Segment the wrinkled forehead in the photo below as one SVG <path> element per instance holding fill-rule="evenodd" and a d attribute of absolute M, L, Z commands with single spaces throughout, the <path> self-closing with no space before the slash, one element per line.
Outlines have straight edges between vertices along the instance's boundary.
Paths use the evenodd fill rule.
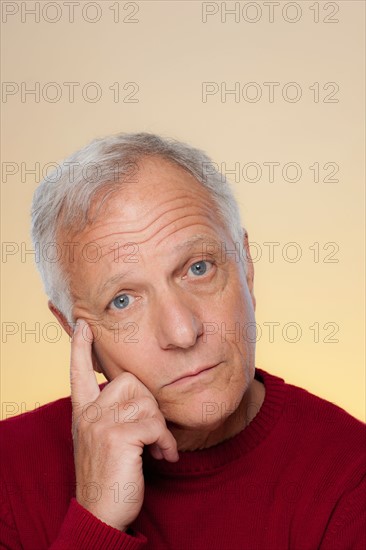
<path fill-rule="evenodd" d="M 104 254 L 112 239 L 123 246 L 125 242 L 132 242 L 143 247 L 143 243 L 158 243 L 165 240 L 176 245 L 182 240 L 193 236 L 195 232 L 208 232 L 219 239 L 227 235 L 226 227 L 217 210 L 217 206 L 208 190 L 189 172 L 172 162 L 164 159 L 154 157 L 140 160 L 135 171 L 131 175 L 131 179 L 119 182 L 115 185 L 99 190 L 93 199 L 88 214 L 88 221 L 84 226 L 80 224 L 60 232 L 58 243 L 70 243 L 67 247 L 73 246 L 77 258 L 79 248 L 76 244 L 82 244 L 85 251 L 85 244 L 94 242 L 94 255 L 100 255 L 98 248 L 102 247 Z M 70 249 L 65 258 L 70 258 Z M 175 238 L 165 239 L 175 234 Z M 93 253 L 91 244 L 89 250 Z"/>
<path fill-rule="evenodd" d="M 129 163 L 133 166 L 128 175 L 118 181 L 108 182 L 95 192 L 90 202 L 85 205 L 85 197 L 78 197 L 68 205 L 60 215 L 58 221 L 57 242 L 61 238 L 66 238 L 73 240 L 85 230 L 89 231 L 95 224 L 106 220 L 117 213 L 122 215 L 127 224 L 142 220 L 152 212 L 164 211 L 171 204 L 176 203 L 183 207 L 184 200 L 194 207 L 205 210 L 225 227 L 225 222 L 217 209 L 217 205 L 209 190 L 201 183 L 187 170 L 175 163 L 158 156 L 142 157 Z"/>
<path fill-rule="evenodd" d="M 210 193 L 192 174 L 173 163 L 161 160 L 151 159 L 143 163 L 131 180 L 124 181 L 121 188 L 116 190 L 115 194 L 107 196 L 104 202 L 103 216 L 109 213 L 121 212 L 121 204 L 123 208 L 123 215 L 127 222 L 143 220 L 145 216 L 157 214 L 175 207 L 182 208 L 189 205 L 193 207 L 214 210 L 215 205 Z M 102 211 L 99 198 L 93 205 L 94 210 Z"/>

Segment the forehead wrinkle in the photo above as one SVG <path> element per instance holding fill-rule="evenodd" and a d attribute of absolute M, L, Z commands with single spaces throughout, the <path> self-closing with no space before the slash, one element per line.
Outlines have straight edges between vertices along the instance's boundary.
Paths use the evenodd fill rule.
<path fill-rule="evenodd" d="M 188 249 L 189 250 L 194 247 L 198 243 L 219 244 L 222 242 L 217 240 L 217 236 L 206 234 L 208 233 L 198 233 L 193 237 L 186 240 L 182 243 L 176 245 L 173 250 L 179 252 L 184 249 Z M 155 244 L 157 246 L 166 238 L 170 237 L 179 231 L 184 230 L 192 224 L 187 224 L 175 230 L 168 234 Z M 126 253 L 118 253 L 118 260 L 122 257 L 130 255 L 132 253 L 129 251 L 124 252 Z M 115 249 L 113 249 L 103 254 L 102 253 L 102 258 L 108 256 L 115 252 Z M 198 224 L 204 226 L 207 232 L 207 227 L 203 224 Z M 131 271 L 130 269 L 126 274 L 130 273 Z"/>
<path fill-rule="evenodd" d="M 115 259 L 116 264 L 118 262 L 116 261 L 125 256 L 134 256 L 135 253 L 133 251 L 129 250 L 124 251 L 120 252 L 120 248 L 118 245 L 118 247 L 110 249 L 110 250 L 105 252 L 104 255 L 102 252 L 101 257 L 106 257 L 112 254 L 112 252 L 115 256 L 117 249 L 118 253 L 117 260 Z M 124 246 L 128 245 L 130 243 L 126 243 Z M 137 243 L 131 243 L 133 245 Z"/>
<path fill-rule="evenodd" d="M 201 201 L 207 204 L 201 204 L 193 205 L 202 210 L 205 206 L 209 212 L 212 210 L 213 204 L 211 198 L 204 195 L 206 194 L 204 189 L 199 189 L 198 194 L 196 190 L 189 192 L 190 197 L 196 197 L 199 193 Z M 182 200 L 187 201 L 187 191 L 186 193 L 179 196 L 175 196 L 171 198 L 165 200 L 148 211 L 144 213 L 145 218 L 151 212 L 155 209 L 163 206 L 171 202 Z M 157 213 L 156 217 L 148 224 L 139 231 L 140 232 L 145 230 L 167 213 L 176 211 L 180 208 L 184 208 L 188 204 L 185 201 L 185 205 L 169 209 L 162 213 Z M 85 236 L 94 231 L 98 225 L 96 224 L 97 220 L 95 220 L 89 230 L 87 228 L 84 232 Z M 113 199 L 110 199 L 106 204 L 107 207 Z M 132 233 L 135 231 L 126 231 L 126 233 Z M 137 201 L 140 206 L 141 202 L 140 199 Z M 189 201 L 188 206 L 192 205 Z M 125 223 L 131 223 L 130 221 Z M 100 239 L 99 237 L 96 241 Z"/>
<path fill-rule="evenodd" d="M 156 244 L 156 246 L 159 246 L 163 240 L 168 238 L 175 234 L 176 233 L 185 229 L 191 227 L 192 223 L 187 223 L 187 224 L 175 229 L 171 232 L 162 237 Z M 207 231 L 207 226 L 209 226 L 209 224 L 205 225 L 204 223 L 197 222 L 197 226 L 198 225 L 205 227 Z M 194 217 L 197 215 L 188 215 L 180 219 Z M 178 246 L 174 248 L 181 248 L 178 244 Z M 169 227 L 170 224 L 164 227 Z M 184 245 L 185 244 L 181 245 L 184 246 Z"/>
<path fill-rule="evenodd" d="M 165 215 L 178 210 L 186 208 L 183 206 L 177 206 L 176 208 L 168 210 L 162 214 L 158 215 L 155 219 L 144 227 L 137 231 L 135 230 L 124 231 L 123 230 L 123 235 L 136 234 L 146 231 L 149 227 L 153 226 L 156 222 L 161 220 Z M 158 229 L 151 235 L 145 239 L 138 242 L 134 241 L 132 242 L 137 245 L 142 244 L 155 237 L 159 232 L 163 230 L 171 224 L 178 221 L 176 218 L 170 221 L 169 221 L 163 226 Z M 208 214 L 211 214 L 211 210 L 207 207 L 203 208 L 196 207 L 199 209 L 199 213 L 189 214 L 180 217 L 179 220 L 186 219 L 184 218 L 198 216 L 202 215 L 202 211 L 206 210 Z M 96 242 L 115 235 L 120 235 L 122 232 L 112 232 L 97 238 L 90 242 Z M 108 244 L 100 245 L 102 249 L 108 246 Z M 126 241 L 125 245 L 126 244 L 132 241 Z M 92 228 L 89 232 L 93 230 Z M 106 254 L 102 254 L 102 256 Z"/>
<path fill-rule="evenodd" d="M 137 242 L 139 243 L 134 242 L 131 244 L 136 244 L 137 246 L 146 242 L 154 238 L 157 234 L 176 222 L 172 221 L 162 227 L 154 234 L 142 241 Z M 168 238 L 172 235 L 179 231 L 183 230 L 192 225 L 191 223 L 188 223 L 183 226 L 178 228 L 164 236 L 156 243 L 156 246 L 159 246 L 163 240 Z M 116 248 L 112 248 L 106 252 L 101 254 L 101 257 L 104 257 L 116 252 Z M 119 253 L 119 246 L 118 249 L 118 258 L 129 255 L 134 252 L 128 251 L 124 253 Z M 197 214 L 190 214 L 180 218 L 180 220 L 193 217 L 198 217 Z M 179 249 L 183 247 L 183 244 L 180 248 L 179 244 L 175 249 Z M 120 246 L 125 246 L 129 243 L 124 243 L 126 244 Z M 205 226 L 202 222 L 200 225 Z"/>

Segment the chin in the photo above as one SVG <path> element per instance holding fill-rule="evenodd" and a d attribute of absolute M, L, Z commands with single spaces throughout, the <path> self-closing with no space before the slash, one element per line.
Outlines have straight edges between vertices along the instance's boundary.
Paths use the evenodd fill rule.
<path fill-rule="evenodd" d="M 176 396 L 176 401 L 167 403 L 160 404 L 160 408 L 166 420 L 175 425 L 183 428 L 195 430 L 212 430 L 218 428 L 229 416 L 237 411 L 240 403 L 243 396 L 243 392 L 226 392 L 216 388 L 206 388 L 201 391 L 190 395 L 184 394 Z"/>

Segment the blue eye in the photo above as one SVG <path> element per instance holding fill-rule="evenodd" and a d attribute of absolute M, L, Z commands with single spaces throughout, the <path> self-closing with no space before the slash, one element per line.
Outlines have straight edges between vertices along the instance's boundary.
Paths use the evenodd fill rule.
<path fill-rule="evenodd" d="M 125 308 L 129 305 L 130 301 L 130 300 L 127 294 L 122 294 L 118 296 L 117 296 L 111 303 L 116 306 L 116 308 L 120 309 L 124 309 Z"/>
<path fill-rule="evenodd" d="M 199 275 L 203 275 L 207 270 L 207 262 L 204 260 L 196 262 L 190 267 L 190 268 L 194 274 Z"/>

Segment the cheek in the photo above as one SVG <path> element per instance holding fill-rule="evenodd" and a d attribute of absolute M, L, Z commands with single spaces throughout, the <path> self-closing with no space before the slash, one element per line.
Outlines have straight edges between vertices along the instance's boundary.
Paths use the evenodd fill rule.
<path fill-rule="evenodd" d="M 123 342 L 123 337 L 116 331 L 106 330 L 104 326 L 101 330 L 98 330 L 98 336 L 94 339 L 93 348 L 99 360 L 108 374 L 114 378 L 116 375 L 125 370 L 129 371 L 128 365 L 131 361 L 131 351 L 129 346 Z M 125 359 L 128 357 L 128 361 Z"/>
<path fill-rule="evenodd" d="M 235 280 L 232 284 L 226 286 L 223 292 L 217 294 L 210 302 L 207 306 L 205 317 L 208 317 L 208 315 L 219 323 L 225 323 L 229 329 L 229 327 L 233 327 L 235 323 L 240 323 L 241 328 L 244 323 L 250 322 L 254 320 L 254 311 L 249 290 L 246 285 L 239 280 Z"/>
<path fill-rule="evenodd" d="M 104 332 L 104 336 L 98 339 L 94 344 L 95 353 L 111 380 L 123 372 L 128 372 L 134 375 L 150 389 L 151 382 L 154 378 L 153 368 L 149 366 L 149 361 L 152 362 L 153 358 L 153 354 L 148 352 L 141 339 L 133 326 L 125 331 L 112 331 Z"/>
<path fill-rule="evenodd" d="M 248 286 L 240 281 L 237 281 L 237 284 L 233 286 L 233 291 L 231 297 L 231 307 L 232 311 L 236 318 L 241 320 L 241 322 L 250 322 L 254 320 L 254 309 L 252 299 L 249 290 Z"/>

